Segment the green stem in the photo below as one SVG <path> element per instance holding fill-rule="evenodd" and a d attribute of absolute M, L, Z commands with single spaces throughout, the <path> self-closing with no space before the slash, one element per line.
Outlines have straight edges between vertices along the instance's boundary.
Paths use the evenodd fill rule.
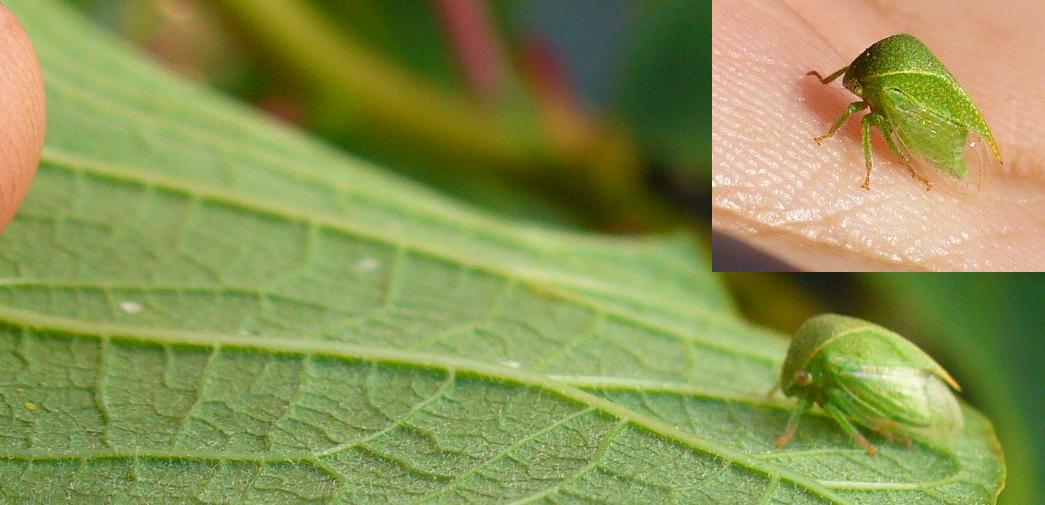
<path fill-rule="evenodd" d="M 677 210 L 665 204 L 644 188 L 639 161 L 630 135 L 582 120 L 565 127 L 533 111 L 508 106 L 496 111 L 484 110 L 461 95 L 442 91 L 374 53 L 327 21 L 303 0 L 216 0 L 213 4 L 222 8 L 252 39 L 275 58 L 276 65 L 299 80 L 303 86 L 325 99 L 324 106 L 335 114 L 340 110 L 362 135 L 408 146 L 415 153 L 430 153 L 454 161 L 446 165 L 468 176 L 469 170 L 498 170 L 538 187 L 588 215 L 595 216 L 602 226 L 622 231 L 639 231 L 683 224 Z M 537 104 L 546 113 L 550 104 Z"/>
<path fill-rule="evenodd" d="M 288 71 L 307 88 L 328 96 L 333 100 L 347 100 L 351 102 L 337 105 L 362 114 L 365 122 L 378 128 L 397 132 L 404 137 L 454 154 L 474 156 L 496 164 L 523 165 L 543 149 L 538 139 L 523 134 L 527 129 L 514 127 L 507 119 L 489 114 L 459 96 L 435 89 L 372 52 L 346 34 L 341 32 L 301 0 L 272 0 L 261 2 L 250 0 L 217 0 L 227 13 L 274 57 L 280 67 Z"/>

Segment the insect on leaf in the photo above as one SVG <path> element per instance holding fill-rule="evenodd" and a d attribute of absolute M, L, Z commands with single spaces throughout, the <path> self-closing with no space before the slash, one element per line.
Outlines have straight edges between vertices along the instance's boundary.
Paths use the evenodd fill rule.
<path fill-rule="evenodd" d="M 825 314 L 811 318 L 798 329 L 781 372 L 780 387 L 784 394 L 799 398 L 782 435 L 777 440 L 778 447 L 786 447 L 794 437 L 802 413 L 814 402 L 822 406 L 855 443 L 865 448 L 870 456 L 876 456 L 879 450 L 853 424 L 861 426 L 885 437 L 912 445 L 910 437 L 941 442 L 960 433 L 965 424 L 959 404 L 949 388 L 960 389 L 956 381 L 933 359 L 904 337 L 883 327 L 851 317 L 834 314 Z"/>
<path fill-rule="evenodd" d="M 851 103 L 826 133 L 813 138 L 818 144 L 832 136 L 858 111 L 870 107 L 870 112 L 862 118 L 862 133 L 866 169 L 862 189 L 869 190 L 873 161 L 870 130 L 877 127 L 886 135 L 889 145 L 901 158 L 913 177 L 930 190 L 935 182 L 944 186 L 952 186 L 960 192 L 976 192 L 992 160 L 978 152 L 986 147 L 979 137 L 987 142 L 993 154 L 1001 164 L 1001 154 L 991 133 L 981 114 L 954 77 L 920 40 L 908 34 L 897 34 L 883 39 L 870 46 L 847 66 L 825 77 L 815 70 L 806 74 L 816 76 L 824 85 L 843 75 L 843 86 L 861 99 Z M 967 150 L 974 151 L 973 156 L 966 155 Z M 937 177 L 937 170 L 947 177 Z"/>

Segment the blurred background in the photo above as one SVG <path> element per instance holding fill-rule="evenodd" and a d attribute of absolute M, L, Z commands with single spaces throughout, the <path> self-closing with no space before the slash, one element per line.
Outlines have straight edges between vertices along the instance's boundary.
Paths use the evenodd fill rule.
<path fill-rule="evenodd" d="M 710 1 L 556 0 L 346 0 L 67 0 L 111 30 L 135 42 L 178 73 L 228 93 L 348 151 L 509 218 L 562 227 L 628 233 L 691 227 L 707 242 L 710 219 Z"/>
<path fill-rule="evenodd" d="M 114 33 L 133 42 L 178 73 L 240 99 L 277 118 L 310 131 L 342 149 L 510 219 L 555 227 L 616 233 L 636 233 L 687 228 L 707 246 L 710 235 L 710 1 L 695 0 L 512 0 L 361 0 L 332 2 L 316 0 L 67 0 Z M 831 310 L 862 317 L 894 329 L 922 346 L 951 372 L 964 387 L 963 398 L 991 417 L 1005 449 L 1009 475 L 1001 504 L 1043 503 L 1038 483 L 1045 482 L 1045 410 L 1042 402 L 1045 277 L 1028 275 L 886 274 L 725 274 L 739 310 L 751 320 L 789 334 L 808 316 Z M 738 264 L 787 268 L 743 245 L 717 241 Z"/>

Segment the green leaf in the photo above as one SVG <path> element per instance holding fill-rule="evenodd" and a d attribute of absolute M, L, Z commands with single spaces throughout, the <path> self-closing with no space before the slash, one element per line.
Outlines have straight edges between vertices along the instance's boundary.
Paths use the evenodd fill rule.
<path fill-rule="evenodd" d="M 885 500 L 906 503 L 991 503 L 1003 485 L 1004 467 L 991 427 L 982 416 L 966 407 L 967 432 L 946 446 L 899 447 L 880 441 L 881 456 L 869 459 L 821 414 L 809 414 L 793 444 L 783 451 L 773 446 L 791 403 L 763 397 L 777 375 L 787 340 L 741 322 L 687 236 L 629 239 L 570 234 L 514 225 L 491 218 L 297 135 L 213 94 L 170 77 L 49 0 L 8 1 L 26 26 L 44 64 L 49 100 L 49 133 L 40 171 L 29 198 L 0 243 L 0 497 L 9 502 L 401 502 L 854 503 Z"/>

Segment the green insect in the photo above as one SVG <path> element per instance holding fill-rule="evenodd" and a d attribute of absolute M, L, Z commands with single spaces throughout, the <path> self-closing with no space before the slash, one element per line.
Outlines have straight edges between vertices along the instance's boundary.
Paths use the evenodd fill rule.
<path fill-rule="evenodd" d="M 960 391 L 959 385 L 942 367 L 916 346 L 901 336 L 880 326 L 855 318 L 833 314 L 825 314 L 808 319 L 798 330 L 790 346 L 778 383 L 770 393 L 780 388 L 786 396 L 797 396 L 800 400 L 791 414 L 784 432 L 776 441 L 779 447 L 785 447 L 795 435 L 801 415 L 815 402 L 820 405 L 854 441 L 874 457 L 878 450 L 854 427 L 853 422 L 878 433 L 888 440 L 899 440 L 911 447 L 910 436 L 936 440 L 961 431 L 964 427 L 962 412 L 949 387 Z"/>
<path fill-rule="evenodd" d="M 883 39 L 870 46 L 849 65 L 824 78 L 815 70 L 805 74 L 816 76 L 824 85 L 843 75 L 843 86 L 862 99 L 848 105 L 841 116 L 826 133 L 815 138 L 818 145 L 842 127 L 854 113 L 870 106 L 870 112 L 862 118 L 862 138 L 867 172 L 861 187 L 866 190 L 870 189 L 870 175 L 872 167 L 871 126 L 877 127 L 881 131 L 889 146 L 899 157 L 912 176 L 931 189 L 933 184 L 914 167 L 932 166 L 955 179 L 968 181 L 970 167 L 979 179 L 993 161 L 990 154 L 986 154 L 981 139 L 986 139 L 999 165 L 1002 157 L 991 132 L 979 111 L 952 75 L 921 41 L 908 34 L 898 34 Z"/>

